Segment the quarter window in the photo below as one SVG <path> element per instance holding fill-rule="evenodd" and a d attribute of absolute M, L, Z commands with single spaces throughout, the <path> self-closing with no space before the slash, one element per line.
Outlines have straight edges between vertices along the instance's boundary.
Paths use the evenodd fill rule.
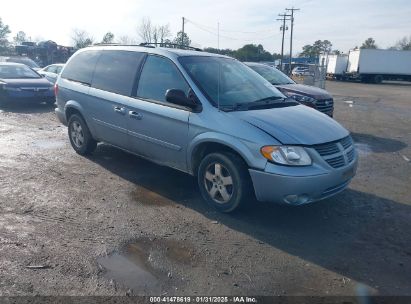
<path fill-rule="evenodd" d="M 62 74 L 61 77 L 67 79 L 80 82 L 86 84 L 90 85 L 91 83 L 92 75 L 96 64 L 100 54 L 100 52 L 94 51 L 83 51 L 72 58 L 67 65 Z"/>
<path fill-rule="evenodd" d="M 103 51 L 102 54 L 97 63 L 93 78 L 92 87 L 127 96 L 131 95 L 132 90 L 136 74 L 144 56 L 144 53 L 125 51 Z"/>
<path fill-rule="evenodd" d="M 137 96 L 143 98 L 164 102 L 166 102 L 165 97 L 166 91 L 169 89 L 178 89 L 184 91 L 188 95 L 189 87 L 182 75 L 173 62 L 163 57 L 151 55 L 148 56 L 143 68 L 140 78 L 138 87 Z"/>

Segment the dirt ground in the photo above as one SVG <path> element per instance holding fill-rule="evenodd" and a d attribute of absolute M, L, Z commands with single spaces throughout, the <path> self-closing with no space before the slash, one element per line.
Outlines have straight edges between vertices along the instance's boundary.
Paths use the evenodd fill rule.
<path fill-rule="evenodd" d="M 200 198 L 195 179 L 182 173 L 156 165 L 106 145 L 100 145 L 94 154 L 87 158 L 77 155 L 69 145 L 66 128 L 57 121 L 53 108 L 45 105 L 22 105 L 0 109 L 0 296 L 29 295 L 309 295 L 411 295 L 411 84 L 397 83 L 377 85 L 353 83 L 327 82 L 327 89 L 335 96 L 335 119 L 351 131 L 360 155 L 359 171 L 349 188 L 337 196 L 318 203 L 294 208 L 260 203 L 248 211 L 231 215 L 220 214 L 209 208 Z"/>

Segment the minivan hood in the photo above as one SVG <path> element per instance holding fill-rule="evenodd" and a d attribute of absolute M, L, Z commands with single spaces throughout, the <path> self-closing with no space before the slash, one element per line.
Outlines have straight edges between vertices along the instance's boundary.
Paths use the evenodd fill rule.
<path fill-rule="evenodd" d="M 283 144 L 304 145 L 314 145 L 338 140 L 349 135 L 349 132 L 332 118 L 309 107 L 301 105 L 286 107 L 260 110 L 228 112 L 232 115 L 247 122 L 272 136 Z"/>
<path fill-rule="evenodd" d="M 301 84 L 287 84 L 285 85 L 276 85 L 276 86 L 280 91 L 284 90 L 295 93 L 305 95 L 312 97 L 316 99 L 328 99 L 333 97 L 325 90 L 312 86 L 305 85 Z"/>

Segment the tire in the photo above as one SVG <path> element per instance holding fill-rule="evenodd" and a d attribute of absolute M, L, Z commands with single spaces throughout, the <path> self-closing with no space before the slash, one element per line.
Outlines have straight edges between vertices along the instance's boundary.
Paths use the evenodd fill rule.
<path fill-rule="evenodd" d="M 88 127 L 84 120 L 79 114 L 74 114 L 69 117 L 68 128 L 68 133 L 71 145 L 76 152 L 81 155 L 87 155 L 92 153 L 95 149 L 98 143 L 93 139 Z"/>
<path fill-rule="evenodd" d="M 55 104 L 55 99 L 49 99 L 45 101 L 47 105 L 51 106 Z"/>
<path fill-rule="evenodd" d="M 204 157 L 200 164 L 198 172 L 198 182 L 201 194 L 205 201 L 216 209 L 221 212 L 229 213 L 244 207 L 252 200 L 252 186 L 250 177 L 245 162 L 238 156 L 231 153 L 213 153 Z"/>
<path fill-rule="evenodd" d="M 6 107 L 10 104 L 9 103 L 7 100 L 3 99 L 0 97 L 0 107 Z"/>
<path fill-rule="evenodd" d="M 381 84 L 383 80 L 383 76 L 381 75 L 375 75 L 373 79 L 375 84 Z"/>

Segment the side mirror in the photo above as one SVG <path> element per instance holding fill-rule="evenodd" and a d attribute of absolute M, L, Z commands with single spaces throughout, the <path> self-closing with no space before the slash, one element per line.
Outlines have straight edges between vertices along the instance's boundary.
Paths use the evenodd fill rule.
<path fill-rule="evenodd" d="M 185 93 L 181 90 L 177 89 L 168 89 L 165 95 L 166 101 L 174 104 L 182 106 L 187 107 L 195 111 L 197 111 L 201 110 L 201 104 L 195 102 L 192 98 L 188 98 Z"/>

